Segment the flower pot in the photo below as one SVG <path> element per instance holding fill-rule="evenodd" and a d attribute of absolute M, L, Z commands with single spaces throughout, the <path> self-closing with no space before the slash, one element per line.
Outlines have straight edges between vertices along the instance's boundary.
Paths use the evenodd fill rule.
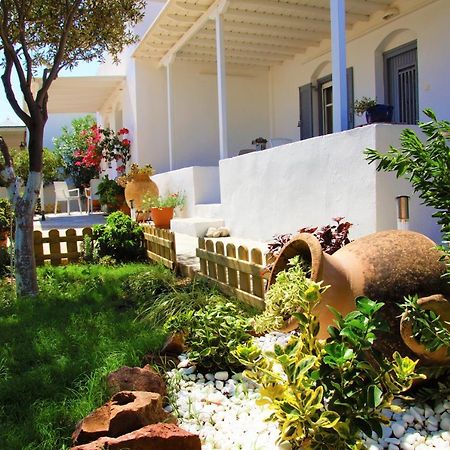
<path fill-rule="evenodd" d="M 155 227 L 159 228 L 170 229 L 170 222 L 173 217 L 174 208 L 170 207 L 164 207 L 162 208 L 151 208 L 151 217 Z"/>
<path fill-rule="evenodd" d="M 377 301 L 386 303 L 380 312 L 390 330 L 388 334 L 382 333 L 376 341 L 376 347 L 390 357 L 396 349 L 402 354 L 415 358 L 420 357 L 423 363 L 429 362 L 425 352 L 419 355 L 409 346 L 404 343 L 400 333 L 400 309 L 398 305 L 402 303 L 405 296 L 417 294 L 422 297 L 438 294 L 442 294 L 446 299 L 450 298 L 450 289 L 448 283 L 441 278 L 446 269 L 444 262 L 439 260 L 443 254 L 435 248 L 435 243 L 425 236 L 415 232 L 394 230 L 372 234 L 354 241 L 342 248 L 332 255 L 323 254 L 319 241 L 311 234 L 299 234 L 283 248 L 276 260 L 269 281 L 269 285 L 275 282 L 277 272 L 285 269 L 289 260 L 299 254 L 311 267 L 311 279 L 331 286 L 323 295 L 316 312 L 320 322 L 319 338 L 327 338 L 327 326 L 333 323 L 334 317 L 326 305 L 332 306 L 344 315 L 355 309 L 355 298 L 363 295 Z M 444 309 L 449 310 L 450 303 L 445 299 Z M 287 327 L 293 329 L 296 324 L 291 320 Z M 435 307 L 430 302 L 430 308 Z"/>
<path fill-rule="evenodd" d="M 136 174 L 132 180 L 127 182 L 125 189 L 125 198 L 128 206 L 131 208 L 131 201 L 133 201 L 133 206 L 136 211 L 142 211 L 142 201 L 144 194 L 149 193 L 153 196 L 157 197 L 159 195 L 159 191 L 157 185 L 152 181 L 148 175 L 149 174 Z"/>
<path fill-rule="evenodd" d="M 365 113 L 367 124 L 375 123 L 392 123 L 393 106 L 381 104 L 376 105 L 368 108 Z"/>

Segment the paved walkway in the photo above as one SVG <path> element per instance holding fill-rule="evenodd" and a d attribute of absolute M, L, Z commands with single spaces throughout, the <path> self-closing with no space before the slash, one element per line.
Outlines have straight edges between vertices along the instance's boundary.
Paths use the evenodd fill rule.
<path fill-rule="evenodd" d="M 90 214 L 84 213 L 74 212 L 70 214 L 65 213 L 51 214 L 45 214 L 46 221 L 38 220 L 34 220 L 34 230 L 45 231 L 52 229 L 65 230 L 70 228 L 79 229 L 91 226 L 95 224 L 101 224 L 105 223 L 105 217 L 103 213 L 94 213 Z"/>

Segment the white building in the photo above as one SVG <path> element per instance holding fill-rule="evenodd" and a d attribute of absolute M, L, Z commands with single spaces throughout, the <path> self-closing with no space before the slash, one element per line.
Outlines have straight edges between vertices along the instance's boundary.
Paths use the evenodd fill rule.
<path fill-rule="evenodd" d="M 411 227 L 439 241 L 439 233 L 428 209 L 420 206 L 408 183 L 396 180 L 391 174 L 376 173 L 375 166 L 366 164 L 362 152 L 367 146 L 382 149 L 397 143 L 403 124 L 414 124 L 423 117 L 422 108 L 432 107 L 440 118 L 450 118 L 450 30 L 448 26 L 450 2 L 446 0 L 170 0 L 149 2 L 145 21 L 137 28 L 141 38 L 138 45 L 124 52 L 121 65 L 104 64 L 94 84 L 85 80 L 83 86 L 75 90 L 61 77 L 50 93 L 49 112 L 98 111 L 102 122 L 117 129 L 125 125 L 131 132 L 133 160 L 142 164 L 151 163 L 159 175 L 154 177 L 162 189 L 184 189 L 188 196 L 187 217 L 220 217 L 236 236 L 267 240 L 274 233 L 293 231 L 302 226 L 325 224 L 334 216 L 344 216 L 356 225 L 353 237 L 396 226 L 395 196 L 411 195 Z M 364 96 L 376 97 L 379 102 L 394 105 L 394 125 L 373 125 L 362 127 L 363 119 L 354 116 L 349 108 L 354 99 Z M 251 141 L 258 137 L 287 139 L 291 144 L 236 157 L 240 151 L 252 148 Z M 354 130 L 339 132 L 357 126 Z"/>

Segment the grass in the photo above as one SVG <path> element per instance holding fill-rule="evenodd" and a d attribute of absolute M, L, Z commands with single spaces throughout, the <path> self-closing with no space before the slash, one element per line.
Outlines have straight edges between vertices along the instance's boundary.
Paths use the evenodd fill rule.
<path fill-rule="evenodd" d="M 53 450 L 70 448 L 70 436 L 78 421 L 107 400 L 105 375 L 123 365 L 141 365 L 141 359 L 147 353 L 160 347 L 165 337 L 161 327 L 150 327 L 136 320 L 136 311 L 123 301 L 126 296 L 123 291 L 126 278 L 139 273 L 163 270 L 147 265 L 130 264 L 114 268 L 90 265 L 40 269 L 39 273 L 40 295 L 34 299 L 13 299 L 11 286 L 0 286 L 0 450 Z"/>

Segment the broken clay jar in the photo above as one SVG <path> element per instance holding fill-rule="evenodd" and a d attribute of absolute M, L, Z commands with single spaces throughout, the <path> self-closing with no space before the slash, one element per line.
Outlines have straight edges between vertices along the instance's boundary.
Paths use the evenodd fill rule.
<path fill-rule="evenodd" d="M 449 284 L 441 278 L 445 270 L 445 263 L 439 259 L 443 254 L 436 248 L 436 244 L 424 235 L 415 232 L 392 230 L 372 234 L 356 240 L 338 250 L 332 255 L 324 254 L 318 240 L 312 234 L 304 233 L 297 235 L 285 246 L 275 261 L 269 280 L 269 286 L 274 282 L 278 273 L 286 268 L 289 260 L 298 255 L 311 266 L 311 280 L 322 281 L 324 286 L 330 286 L 323 295 L 316 312 L 319 318 L 320 328 L 318 338 L 327 338 L 327 326 L 333 323 L 334 317 L 327 307 L 328 304 L 344 315 L 355 309 L 355 297 L 365 296 L 386 304 L 381 310 L 382 319 L 386 321 L 390 331 L 379 335 L 376 345 L 384 354 L 391 355 L 396 350 L 405 356 L 420 357 L 423 363 L 436 362 L 432 357 L 431 361 L 425 349 L 421 349 L 420 354 L 416 353 L 417 348 L 405 344 L 400 333 L 400 309 L 398 305 L 402 303 L 405 296 L 417 294 L 420 298 L 441 293 L 445 302 L 440 307 L 448 311 L 450 294 Z M 291 319 L 287 325 L 286 330 L 296 328 L 296 322 Z M 434 304 L 430 303 L 428 308 L 435 308 Z"/>

